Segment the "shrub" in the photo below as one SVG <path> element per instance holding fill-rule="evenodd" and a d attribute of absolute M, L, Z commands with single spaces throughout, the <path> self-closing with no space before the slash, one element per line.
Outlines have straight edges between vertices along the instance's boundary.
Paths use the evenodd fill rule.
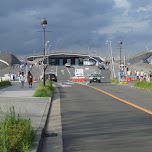
<path fill-rule="evenodd" d="M 4 114 L 1 109 L 1 115 L 0 132 L 0 151 L 7 152 L 21 152 L 30 151 L 28 150 L 32 147 L 32 143 L 34 139 L 35 133 L 31 125 L 31 121 L 29 120 L 24 119 L 20 118 L 19 113 L 16 118 L 16 116 L 14 107 L 10 107 L 10 109 Z"/>
<path fill-rule="evenodd" d="M 117 79 L 115 78 L 116 79 L 112 79 L 111 82 L 115 84 L 117 84 Z"/>
<path fill-rule="evenodd" d="M 47 80 L 45 84 L 45 86 L 43 86 L 43 83 L 40 83 L 35 92 L 33 96 L 36 97 L 49 97 L 54 95 L 54 90 L 52 84 L 54 83 L 51 81 Z"/>
<path fill-rule="evenodd" d="M 0 88 L 7 86 L 10 86 L 11 84 L 11 82 L 9 81 L 1 81 L 0 84 Z"/>

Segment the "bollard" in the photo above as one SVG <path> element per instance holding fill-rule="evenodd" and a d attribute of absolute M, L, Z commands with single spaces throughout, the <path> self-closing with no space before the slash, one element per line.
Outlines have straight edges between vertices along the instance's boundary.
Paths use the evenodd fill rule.
<path fill-rule="evenodd" d="M 73 77 L 72 80 L 72 82 L 78 82 L 78 77 Z"/>

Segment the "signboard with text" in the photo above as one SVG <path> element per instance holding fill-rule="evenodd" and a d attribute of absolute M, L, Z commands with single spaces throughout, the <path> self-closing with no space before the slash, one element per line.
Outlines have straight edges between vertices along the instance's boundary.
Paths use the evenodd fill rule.
<path fill-rule="evenodd" d="M 75 69 L 75 76 L 80 77 L 78 76 L 83 76 L 84 73 L 83 69 Z"/>

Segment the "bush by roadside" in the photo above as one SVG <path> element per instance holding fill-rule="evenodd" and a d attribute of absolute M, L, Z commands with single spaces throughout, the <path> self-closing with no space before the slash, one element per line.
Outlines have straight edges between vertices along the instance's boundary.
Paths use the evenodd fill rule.
<path fill-rule="evenodd" d="M 54 89 L 52 85 L 53 85 L 53 82 L 48 80 L 47 80 L 45 84 L 45 86 L 43 86 L 43 83 L 40 83 L 35 92 L 33 96 L 34 97 L 51 97 L 49 96 L 53 97 L 54 93 Z"/>
<path fill-rule="evenodd" d="M 134 83 L 134 87 L 138 87 L 148 90 L 152 91 L 152 80 L 151 82 L 143 81 L 137 81 Z"/>
<path fill-rule="evenodd" d="M 11 82 L 9 81 L 1 81 L 0 84 L 0 88 L 2 88 L 6 86 L 10 86 L 11 84 Z"/>
<path fill-rule="evenodd" d="M 7 152 L 25 152 L 29 151 L 32 146 L 32 142 L 33 142 L 35 136 L 35 132 L 32 127 L 31 125 L 31 121 L 29 120 L 24 119 L 20 118 L 19 114 L 16 116 L 14 107 L 10 107 L 10 109 L 5 113 L 0 109 L 1 118 L 0 129 L 0 151 Z"/>
<path fill-rule="evenodd" d="M 117 78 L 113 79 L 112 78 L 111 83 L 117 84 L 117 79 L 115 79 Z"/>

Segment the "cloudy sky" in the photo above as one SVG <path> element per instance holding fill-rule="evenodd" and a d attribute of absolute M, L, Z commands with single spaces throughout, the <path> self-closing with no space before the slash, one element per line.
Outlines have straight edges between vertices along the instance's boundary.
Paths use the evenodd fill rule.
<path fill-rule="evenodd" d="M 43 32 L 37 32 L 42 31 L 42 27 L 40 21 L 45 17 L 48 23 L 46 29 L 51 32 L 46 33 L 46 41 L 51 41 L 48 45 L 50 52 L 60 51 L 88 53 L 88 47 L 89 45 L 90 54 L 97 54 L 105 56 L 108 56 L 108 46 L 104 43 L 108 40 L 111 41 L 113 53 L 114 56 L 119 56 L 119 47 L 118 43 L 121 39 L 122 43 L 122 55 L 132 55 L 143 51 L 152 49 L 152 1 L 150 0 L 25 0 L 3 0 L 0 5 L 0 52 L 10 52 L 16 55 L 23 55 L 43 52 Z"/>

